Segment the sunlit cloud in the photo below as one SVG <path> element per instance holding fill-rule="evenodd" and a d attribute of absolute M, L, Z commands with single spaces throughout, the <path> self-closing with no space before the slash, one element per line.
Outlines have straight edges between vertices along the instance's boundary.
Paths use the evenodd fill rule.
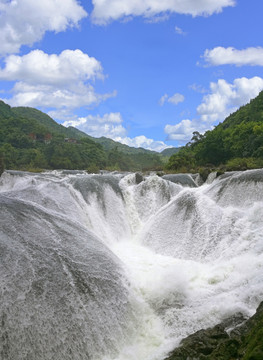
<path fill-rule="evenodd" d="M 105 1 L 99 0 L 92 0 L 94 8 L 91 15 L 93 23 L 104 25 L 112 21 L 129 17 L 141 16 L 147 19 L 153 18 L 157 16 L 162 16 L 174 13 L 196 16 L 208 16 L 222 11 L 224 7 L 233 6 L 235 5 L 235 0 L 190 0 L 186 1 L 178 0 L 168 0 L 164 1 L 148 0 L 143 1 L 139 0 L 109 0 Z"/>
<path fill-rule="evenodd" d="M 208 48 L 204 53 L 203 57 L 206 63 L 207 64 L 213 66 L 225 65 L 246 66 L 244 65 L 253 66 L 263 66 L 263 47 L 251 47 L 241 50 L 236 49 L 232 47 L 225 48 L 223 47 L 217 47 L 209 51 Z"/>
<path fill-rule="evenodd" d="M 234 80 L 232 84 L 223 79 L 218 80 L 215 84 L 214 82 L 210 84 L 210 92 L 202 98 L 202 103 L 197 108 L 197 112 L 198 118 L 190 120 L 191 119 L 185 119 L 175 125 L 167 124 L 164 129 L 167 136 L 167 141 L 176 140 L 182 145 L 191 140 L 193 131 L 198 131 L 202 133 L 213 128 L 213 126 L 224 120 L 229 115 L 235 111 L 241 106 L 246 104 L 252 99 L 256 97 L 263 88 L 263 78 L 257 77 L 250 78 L 242 77 Z"/>
<path fill-rule="evenodd" d="M 0 54 L 4 55 L 14 53 L 18 53 L 22 45 L 32 46 L 36 42 L 42 39 L 42 38 L 47 31 L 52 31 L 56 33 L 63 31 L 69 28 L 78 26 L 80 20 L 88 15 L 86 12 L 79 4 L 77 0 L 47 0 L 43 1 L 29 0 L 19 0 L 3 1 L 0 2 Z"/>
<path fill-rule="evenodd" d="M 12 91 L 12 97 L 7 100 L 12 106 L 29 106 L 47 108 L 77 108 L 83 106 L 97 105 L 108 98 L 116 96 L 116 92 L 105 94 L 97 94 L 94 88 L 94 81 L 104 79 L 103 69 L 100 62 L 94 58 L 87 55 L 80 50 L 66 50 L 58 54 L 53 54 L 49 55 L 40 50 L 35 50 L 23 56 L 13 55 L 8 56 L 5 60 L 5 67 L 0 70 L 0 80 L 15 81 Z"/>

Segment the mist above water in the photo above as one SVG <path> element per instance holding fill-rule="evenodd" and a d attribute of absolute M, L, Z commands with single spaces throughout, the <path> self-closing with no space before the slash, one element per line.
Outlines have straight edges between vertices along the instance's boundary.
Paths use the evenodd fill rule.
<path fill-rule="evenodd" d="M 163 179 L 157 176 L 149 176 L 138 184 L 135 174 L 89 175 L 84 173 L 52 172 L 41 174 L 32 174 L 20 172 L 5 172 L 0 179 L 0 208 L 1 212 L 0 243 L 0 322 L 0 358 L 11 360 L 31 359 L 46 360 L 54 357 L 58 360 L 162 360 L 186 336 L 200 329 L 212 326 L 240 311 L 247 318 L 254 313 L 263 296 L 263 169 L 224 175 L 210 183 L 197 188 L 190 175 L 185 175 Z"/>

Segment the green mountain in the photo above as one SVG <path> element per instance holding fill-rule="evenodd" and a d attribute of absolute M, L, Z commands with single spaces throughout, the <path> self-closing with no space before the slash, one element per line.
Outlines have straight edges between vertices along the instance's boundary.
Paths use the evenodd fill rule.
<path fill-rule="evenodd" d="M 103 137 L 96 139 L 72 127 L 67 128 L 57 123 L 50 117 L 37 109 L 26 107 L 16 107 L 12 108 L 0 100 L 0 166 L 4 162 L 7 169 L 30 169 L 41 168 L 54 169 L 58 168 L 69 169 L 89 169 L 91 172 L 99 169 L 134 171 L 151 170 L 155 169 L 160 170 L 163 165 L 162 157 L 157 153 L 149 150 L 132 148 Z"/>
<path fill-rule="evenodd" d="M 252 168 L 263 167 L 263 90 L 259 95 L 248 104 L 242 107 L 234 113 L 227 117 L 224 122 L 219 124 L 212 131 L 207 131 L 204 135 L 194 132 L 191 142 L 181 149 L 178 153 L 171 156 L 167 165 L 167 169 L 177 171 L 196 171 L 200 167 L 206 167 L 210 168 L 217 167 L 222 167 L 222 169 L 233 170 Z"/>
<path fill-rule="evenodd" d="M 171 147 L 173 148 L 168 148 L 162 151 L 161 154 L 163 156 L 169 156 L 169 157 L 176 153 L 181 149 L 179 148 Z"/>
<path fill-rule="evenodd" d="M 120 151 L 126 154 L 154 154 L 156 155 L 160 153 L 158 153 L 154 151 L 148 150 L 141 147 L 137 148 L 131 147 L 127 145 L 117 142 L 109 138 L 104 137 L 96 138 L 93 137 L 92 140 L 100 144 L 105 148 L 103 149 L 109 150 L 113 149 L 117 147 L 119 151 Z"/>
<path fill-rule="evenodd" d="M 119 151 L 125 154 L 137 154 L 142 153 L 155 154 L 159 153 L 152 151 L 142 148 L 138 148 L 130 147 L 128 145 L 122 144 L 111 139 L 104 137 L 96 138 L 92 137 L 81 131 L 71 126 L 67 128 L 60 124 L 59 124 L 46 114 L 34 108 L 26 107 L 15 107 L 11 109 L 17 116 L 35 120 L 46 127 L 50 132 L 54 131 L 63 135 L 70 138 L 80 139 L 84 137 L 88 138 L 93 141 L 103 146 L 106 151 L 111 150 L 117 147 Z"/>
<path fill-rule="evenodd" d="M 222 125 L 223 128 L 225 129 L 229 127 L 234 127 L 242 124 L 247 124 L 253 122 L 259 123 L 263 124 L 263 91 L 261 92 L 260 92 L 258 96 L 250 101 L 250 103 L 244 106 L 240 107 L 240 109 L 226 118 Z"/>
<path fill-rule="evenodd" d="M 93 140 L 93 138 L 85 133 L 73 127 L 64 127 L 63 125 L 59 124 L 46 114 L 34 108 L 28 107 L 14 107 L 13 106 L 12 111 L 16 116 L 28 119 L 32 119 L 36 121 L 40 124 L 44 126 L 50 133 L 55 132 L 69 138 L 79 139 L 84 138 L 88 138 L 92 140 Z"/>

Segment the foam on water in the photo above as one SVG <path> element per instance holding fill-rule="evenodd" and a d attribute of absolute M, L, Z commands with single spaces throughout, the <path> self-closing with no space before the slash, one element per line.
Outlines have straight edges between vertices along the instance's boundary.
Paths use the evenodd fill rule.
<path fill-rule="evenodd" d="M 189 175 L 164 179 L 151 175 L 138 184 L 134 174 L 122 175 L 88 175 L 83 172 L 52 172 L 45 174 L 34 174 L 15 172 L 4 173 L 0 181 L 1 239 L 1 257 L 0 274 L 2 337 L 5 341 L 0 347 L 0 353 L 13 360 L 28 359 L 49 359 L 56 353 L 56 359 L 129 360 L 161 360 L 184 337 L 202 328 L 212 326 L 239 312 L 247 317 L 252 315 L 263 297 L 263 170 L 227 174 L 215 179 L 212 183 L 195 188 Z"/>

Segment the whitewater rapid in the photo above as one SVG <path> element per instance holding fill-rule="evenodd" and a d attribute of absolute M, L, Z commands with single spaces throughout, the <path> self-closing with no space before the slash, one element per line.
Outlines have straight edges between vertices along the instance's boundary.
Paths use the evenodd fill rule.
<path fill-rule="evenodd" d="M 191 175 L 167 176 L 163 178 L 154 175 L 141 178 L 133 174 L 114 174 L 92 175 L 83 172 L 55 171 L 38 174 L 10 171 L 3 174 L 0 180 L 0 300 L 0 358 L 4 360 L 47 360 L 53 358 L 57 360 L 162 360 L 179 344 L 181 339 L 200 329 L 213 326 L 237 313 L 241 313 L 246 317 L 253 315 L 263 296 L 263 169 L 250 171 L 227 173 L 207 184 L 198 187 Z"/>

